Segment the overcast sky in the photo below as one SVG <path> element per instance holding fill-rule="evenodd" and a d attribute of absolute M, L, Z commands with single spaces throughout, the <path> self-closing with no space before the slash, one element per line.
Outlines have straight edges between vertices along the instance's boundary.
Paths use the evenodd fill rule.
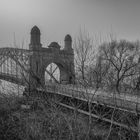
<path fill-rule="evenodd" d="M 116 37 L 129 40 L 135 40 L 140 39 L 140 0 L 0 0 L 0 46 L 2 47 L 8 45 L 13 42 L 14 32 L 16 37 L 17 42 L 22 42 L 20 41 L 25 40 L 28 45 L 29 41 L 29 36 L 30 30 L 35 24 L 39 27 L 41 31 L 42 44 L 46 45 L 52 41 L 56 41 L 62 44 L 64 39 L 64 36 L 69 33 L 74 37 L 78 34 L 80 28 L 85 28 L 91 36 L 97 35 L 96 36 L 101 35 L 103 38 L 108 35 L 113 33 Z"/>

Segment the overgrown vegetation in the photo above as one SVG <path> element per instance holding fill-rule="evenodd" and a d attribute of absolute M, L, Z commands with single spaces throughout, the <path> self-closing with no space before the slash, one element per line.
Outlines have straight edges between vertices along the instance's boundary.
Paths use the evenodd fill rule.
<path fill-rule="evenodd" d="M 87 129 L 88 125 L 87 118 L 84 116 L 79 115 L 81 114 L 76 114 L 59 106 L 55 101 L 47 97 L 49 99 L 42 99 L 38 97 L 30 98 L 27 99 L 22 97 L 14 97 L 8 96 L 6 97 L 1 99 L 0 112 L 0 139 L 5 140 L 42 140 L 47 139 L 52 140 L 56 139 L 57 140 L 82 140 L 86 139 L 87 135 Z M 90 140 L 102 139 L 103 136 L 96 135 L 95 137 L 94 133 L 90 132 L 89 137 Z M 21 104 L 28 105 L 26 104 L 31 105 L 30 109 L 25 108 L 21 108 Z"/>
<path fill-rule="evenodd" d="M 58 104 L 61 102 L 61 98 L 54 97 L 47 95 L 43 97 L 39 96 L 26 98 L 27 97 L 11 96 L 10 95 L 1 98 L 0 101 L 0 139 L 5 140 L 42 140 L 46 139 L 53 140 L 103 140 L 107 138 L 109 128 L 109 124 L 105 123 L 98 119 L 91 118 L 77 112 L 78 106 L 75 106 L 75 110 L 70 110 L 63 107 Z M 111 131 L 109 135 L 108 140 L 118 140 L 119 138 L 132 140 L 137 138 L 136 134 L 130 131 L 126 130 L 122 127 L 118 127 L 112 126 Z M 115 112 L 114 117 L 116 119 L 121 119 L 122 123 L 123 121 L 133 123 L 134 119 L 131 115 L 125 113 L 120 115 L 119 112 Z M 107 112 L 103 112 L 106 110 L 99 110 L 99 114 L 103 114 L 103 116 L 107 114 Z"/>

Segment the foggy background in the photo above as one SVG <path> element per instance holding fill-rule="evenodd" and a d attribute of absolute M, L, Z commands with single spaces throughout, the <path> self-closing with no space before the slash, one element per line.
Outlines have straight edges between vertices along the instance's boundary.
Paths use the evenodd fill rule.
<path fill-rule="evenodd" d="M 41 37 L 41 41 L 44 46 L 48 45 L 51 41 L 55 41 L 63 45 L 64 36 L 67 34 L 71 34 L 73 38 L 79 33 L 80 28 L 88 31 L 91 36 L 100 36 L 105 39 L 110 33 L 117 37 L 119 39 L 136 40 L 140 38 L 140 0 L 0 0 L 0 47 L 4 47 L 8 46 L 13 43 L 14 38 L 19 45 L 23 40 L 28 48 L 30 36 L 30 31 L 33 26 L 36 25 L 40 28 L 42 36 Z"/>

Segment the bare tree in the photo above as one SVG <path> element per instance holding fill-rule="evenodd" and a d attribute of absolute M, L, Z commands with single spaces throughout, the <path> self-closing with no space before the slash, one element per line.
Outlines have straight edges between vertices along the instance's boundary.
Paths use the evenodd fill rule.
<path fill-rule="evenodd" d="M 78 85 L 79 83 L 82 87 L 82 89 L 84 92 L 85 99 L 87 100 L 87 105 L 89 114 L 88 119 L 88 128 L 86 136 L 86 139 L 90 139 L 89 138 L 91 132 L 92 126 L 92 112 L 96 110 L 94 109 L 93 105 L 93 101 L 97 92 L 99 88 L 97 85 L 95 89 L 92 88 L 95 87 L 93 83 L 95 82 L 98 86 L 99 81 L 97 81 L 97 79 L 93 81 L 94 78 L 93 77 L 95 73 L 95 68 L 94 70 L 96 59 L 96 54 L 97 50 L 96 45 L 94 45 L 93 41 L 90 36 L 89 36 L 87 32 L 83 31 L 84 32 L 80 31 L 79 34 L 79 35 L 76 39 L 74 43 L 75 59 L 75 63 L 77 74 L 78 75 L 76 81 L 77 79 Z M 96 73 L 98 77 L 99 74 L 100 73 Z M 81 93 L 82 95 L 82 90 Z"/>
<path fill-rule="evenodd" d="M 95 56 L 95 45 L 94 47 L 93 42 L 89 35 L 85 32 L 80 31 L 79 34 L 79 35 L 75 40 L 74 44 L 75 58 L 75 64 L 77 72 L 81 80 L 85 82 L 87 80 L 86 77 L 87 79 L 86 75 L 89 68 L 94 62 Z"/>
<path fill-rule="evenodd" d="M 97 68 L 101 69 L 100 67 L 106 71 L 107 71 L 105 75 L 104 74 L 104 79 L 103 79 L 106 85 L 109 84 L 109 86 L 115 87 L 116 91 L 119 93 L 122 86 L 127 85 L 132 86 L 132 80 L 139 76 L 138 67 L 139 63 L 138 62 L 138 57 L 139 59 L 138 52 L 139 46 L 134 43 L 128 42 L 124 40 L 122 40 L 119 42 L 113 40 L 109 43 L 105 43 L 100 46 L 100 51 L 98 65 L 99 67 Z"/>

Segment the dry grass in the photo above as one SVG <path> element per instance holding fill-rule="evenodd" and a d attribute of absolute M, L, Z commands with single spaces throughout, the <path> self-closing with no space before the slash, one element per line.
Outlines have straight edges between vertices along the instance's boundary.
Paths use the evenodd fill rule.
<path fill-rule="evenodd" d="M 22 97 L 16 96 L 14 98 L 14 95 L 10 96 L 9 95 L 0 98 L 0 140 L 104 140 L 106 135 L 106 130 L 102 130 L 103 126 L 101 124 L 100 127 L 93 122 L 89 135 L 87 137 L 88 123 L 88 117 L 85 117 L 80 114 L 72 112 L 73 111 L 66 110 L 58 105 L 54 99 L 53 100 L 47 97 L 47 99 L 43 99 L 38 97 L 29 98 L 27 99 Z M 31 106 L 31 108 L 29 109 L 21 109 L 21 104 L 27 104 Z M 115 140 L 115 134 L 113 130 L 109 139 L 110 140 Z"/>
<path fill-rule="evenodd" d="M 86 128 L 87 128 L 85 123 L 82 119 L 81 116 L 76 115 L 67 111 L 65 113 L 61 110 L 63 109 L 57 105 L 55 101 L 49 100 L 44 100 L 37 97 L 35 98 L 26 99 L 22 97 L 15 96 L 11 96 L 7 95 L 9 96 L 4 96 L 0 98 L 0 140 L 81 140 L 86 138 Z M 32 107 L 28 110 L 24 109 L 21 109 L 21 104 L 30 104 L 31 106 Z M 91 134 L 90 139 L 94 140 L 98 139 L 92 135 Z"/>

